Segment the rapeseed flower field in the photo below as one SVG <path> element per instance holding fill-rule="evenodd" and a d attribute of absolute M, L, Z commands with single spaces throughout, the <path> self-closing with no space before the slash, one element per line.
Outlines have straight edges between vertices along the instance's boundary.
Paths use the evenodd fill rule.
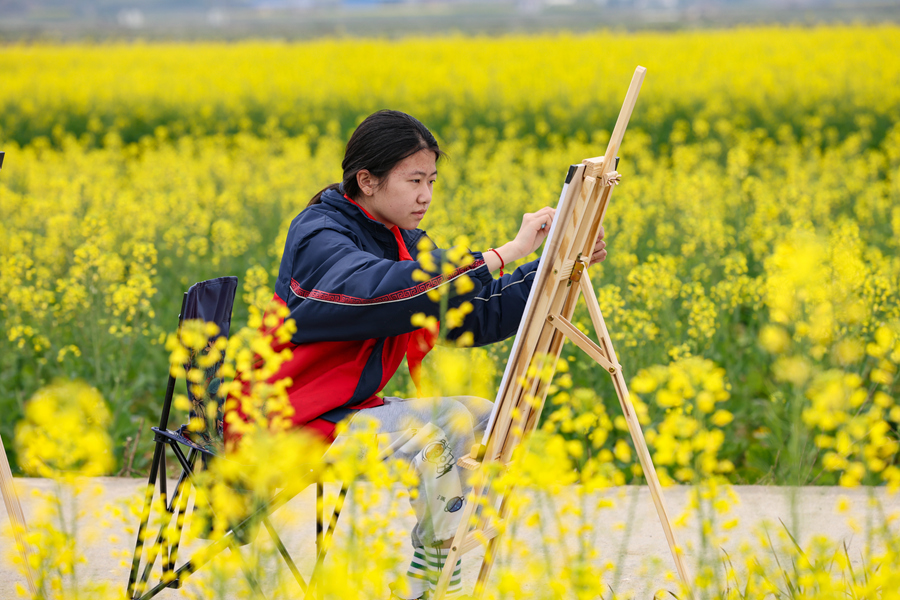
<path fill-rule="evenodd" d="M 647 79 L 620 152 L 622 178 L 605 221 L 610 255 L 591 275 L 662 482 L 693 485 L 693 505 L 704 524 L 694 589 L 700 598 L 894 597 L 898 582 L 896 514 L 869 528 L 864 573 L 824 539 L 805 548 L 792 538 L 759 541 L 776 556 L 772 564 L 748 551 L 725 562 L 708 551 L 731 528 L 729 483 L 900 487 L 898 378 L 900 327 L 900 28 L 889 25 L 663 33 L 470 37 L 183 44 L 11 45 L 0 51 L 0 149 L 7 152 L 0 183 L 0 434 L 19 439 L 12 456 L 25 474 L 54 475 L 40 457 L 61 455 L 40 431 L 61 405 L 99 415 L 88 425 L 110 433 L 109 459 L 91 463 L 91 474 L 146 465 L 150 445 L 130 448 L 138 429 L 155 421 L 170 358 L 183 354 L 173 336 L 181 293 L 194 281 L 232 273 L 242 280 L 234 321 L 249 328 L 235 338 L 231 366 L 259 346 L 254 334 L 271 293 L 288 224 L 317 190 L 339 179 L 343 146 L 358 121 L 379 108 L 404 109 L 430 127 L 450 159 L 441 161 L 435 200 L 422 225 L 441 246 L 461 241 L 479 250 L 512 238 L 521 213 L 555 203 L 568 165 L 603 152 L 634 66 L 648 67 Z M 582 542 L 561 574 L 537 567 L 551 597 L 605 598 L 616 567 L 589 549 L 597 527 L 584 503 L 593 491 L 642 480 L 607 374 L 568 345 L 530 455 L 508 473 L 507 485 L 531 486 L 549 497 L 557 484 L 578 484 L 579 495 L 562 506 Z M 493 398 L 509 344 L 483 349 L 438 349 L 429 360 L 430 385 L 446 394 L 475 393 Z M 362 514 L 354 545 L 328 568 L 380 575 L 358 580 L 383 584 L 384 572 L 399 568 L 389 521 L 395 506 L 380 515 Z M 522 597 L 522 577 L 499 564 L 495 597 Z M 409 378 L 399 374 L 386 390 L 401 396 L 415 394 Z M 373 545 L 383 549 L 384 561 L 352 551 Z M 71 439 L 77 422 L 67 416 L 58 436 Z M 576 324 L 589 332 L 587 314 L 576 315 Z M 263 491 L 278 484 L 267 471 Z M 375 593 L 361 584 L 353 598 Z M 528 505 L 513 506 L 527 522 Z M 386 482 L 403 480 L 400 467 Z"/>

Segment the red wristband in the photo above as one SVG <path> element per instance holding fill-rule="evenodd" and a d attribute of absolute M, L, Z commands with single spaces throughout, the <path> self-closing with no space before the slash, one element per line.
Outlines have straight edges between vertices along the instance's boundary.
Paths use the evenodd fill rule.
<path fill-rule="evenodd" d="M 496 249 L 492 248 L 491 248 L 487 251 L 490 252 L 494 252 L 500 260 L 501 261 L 500 274 L 501 278 L 504 274 L 503 270 L 505 266 L 505 262 L 502 257 Z"/>

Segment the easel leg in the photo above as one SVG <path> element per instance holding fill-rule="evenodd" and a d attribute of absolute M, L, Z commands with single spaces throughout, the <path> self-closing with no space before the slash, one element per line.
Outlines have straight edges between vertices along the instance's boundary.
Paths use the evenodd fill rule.
<path fill-rule="evenodd" d="M 30 591 L 33 596 L 37 597 L 37 590 L 29 558 L 30 550 L 25 538 L 27 530 L 20 502 L 14 486 L 14 482 L 3 444 L 0 437 L 0 487 L 7 510 L 8 515 L 12 525 L 15 540 L 23 559 L 23 568 Z M 0 153 L 0 162 L 2 162 L 2 153 Z"/>
<path fill-rule="evenodd" d="M 500 536 L 498 535 L 491 539 L 487 544 L 483 561 L 476 583 L 473 594 L 473 598 L 478 599 L 482 597 L 495 559 L 497 546 Z M 506 522 L 510 512 L 509 497 L 515 492 L 515 488 L 509 488 L 503 496 L 498 514 L 500 521 Z"/>
<path fill-rule="evenodd" d="M 432 600 L 442 600 L 447 589 L 457 561 L 462 556 L 462 543 L 466 540 L 471 519 L 480 503 L 485 491 L 489 489 L 490 477 L 482 471 L 479 481 L 468 498 L 455 535 L 438 581 Z"/>
<path fill-rule="evenodd" d="M 622 371 L 619 367 L 611 375 L 618 398 L 656 509 L 679 575 L 690 594 L 691 582 L 673 531 L 659 480 L 643 435 L 641 427 L 634 410 Z M 586 273 L 580 283 L 584 295 L 589 313 L 599 340 L 599 346 L 613 364 L 618 364 L 610 336 L 606 327 L 595 291 Z"/>
<path fill-rule="evenodd" d="M 686 587 L 690 590 L 690 579 L 673 531 L 659 480 L 643 435 L 641 428 L 633 411 L 629 411 L 630 417 L 626 415 L 626 421 L 657 512 L 679 575 Z M 617 373 L 614 377 L 614 384 L 621 403 L 631 405 L 630 398 L 621 373 Z"/>

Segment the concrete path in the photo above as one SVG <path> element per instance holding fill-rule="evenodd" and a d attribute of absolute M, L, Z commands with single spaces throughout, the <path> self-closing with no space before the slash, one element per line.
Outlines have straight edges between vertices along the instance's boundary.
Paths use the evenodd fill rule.
<path fill-rule="evenodd" d="M 675 589 L 665 575 L 675 567 L 647 487 L 627 487 L 583 496 L 588 522 L 594 527 L 592 548 L 597 551 L 596 564 L 616 564 L 619 568 L 605 577 L 620 592 L 634 590 L 638 598 L 651 598 L 656 589 Z M 101 478 L 93 479 L 77 505 L 87 521 L 96 513 L 98 528 L 82 527 L 80 531 L 86 540 L 79 545 L 87 560 L 78 573 L 82 581 L 108 582 L 124 591 L 135 535 L 127 532 L 125 520 L 115 517 L 112 508 L 140 498 L 143 482 L 135 479 Z M 885 513 L 900 511 L 900 495 L 889 496 L 883 488 L 850 490 L 830 487 L 808 487 L 795 490 L 800 540 L 805 543 L 818 533 L 838 542 L 846 542 L 857 563 L 865 540 L 865 525 L 874 514 L 868 501 L 870 495 L 880 500 Z M 565 505 L 580 502 L 578 488 L 562 487 L 550 496 L 524 495 L 529 510 L 540 512 L 540 519 L 528 525 L 520 518 L 516 542 L 559 569 L 579 548 L 574 532 L 580 524 Z M 733 488 L 740 500 L 727 514 L 717 516 L 717 523 L 724 524 L 736 518 L 737 524 L 717 546 L 732 556 L 740 555 L 741 542 L 754 541 L 760 524 L 769 523 L 774 540 L 782 527 L 779 521 L 793 523 L 789 489 L 776 487 L 738 486 Z M 302 574 L 309 575 L 315 562 L 314 491 L 309 488 L 281 509 L 274 519 Z M 23 581 L 8 557 L 14 548 L 5 508 L 0 504 L 0 547 L 4 556 L 0 560 L 0 600 L 16 598 L 15 583 Z M 55 484 L 45 479 L 17 479 L 20 497 L 29 526 L 38 521 L 36 493 L 53 493 Z M 693 571 L 700 551 L 697 519 L 689 519 L 675 530 L 680 544 L 685 545 L 688 567 Z M 676 486 L 665 490 L 670 517 L 675 521 L 688 504 L 689 488 Z M 465 556 L 463 576 L 465 590 L 474 585 L 483 552 L 479 549 Z M 405 535 L 415 522 L 410 511 L 401 511 L 390 535 L 405 546 Z M 347 537 L 350 516 L 360 513 L 349 498 L 334 543 L 339 546 Z M 188 598 L 185 590 L 165 590 L 159 598 Z M 849 510 L 839 514 L 835 508 L 843 497 L 849 500 Z M 509 559 L 513 568 L 526 559 L 515 554 Z M 204 543 L 194 539 L 180 556 Z M 407 492 L 396 489 L 394 503 Z M 359 482 L 363 495 L 371 484 Z M 605 499 L 614 506 L 598 508 Z M 262 533 L 256 543 L 265 543 L 266 533 Z M 711 553 L 721 558 L 718 548 Z M 135 527 L 136 519 L 127 519 Z"/>

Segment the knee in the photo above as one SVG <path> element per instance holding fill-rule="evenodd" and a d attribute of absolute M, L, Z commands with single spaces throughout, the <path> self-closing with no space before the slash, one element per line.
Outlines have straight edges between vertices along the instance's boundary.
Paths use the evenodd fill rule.
<path fill-rule="evenodd" d="M 494 402 L 480 397 L 472 396 L 463 396 L 458 398 L 459 402 L 463 403 L 471 416 L 473 432 L 483 432 L 489 420 L 494 407 Z"/>
<path fill-rule="evenodd" d="M 474 416 L 469 410 L 466 405 L 454 398 L 443 398 L 442 412 L 445 416 L 442 420 L 442 427 L 449 432 L 458 433 L 471 434 L 476 424 Z"/>

